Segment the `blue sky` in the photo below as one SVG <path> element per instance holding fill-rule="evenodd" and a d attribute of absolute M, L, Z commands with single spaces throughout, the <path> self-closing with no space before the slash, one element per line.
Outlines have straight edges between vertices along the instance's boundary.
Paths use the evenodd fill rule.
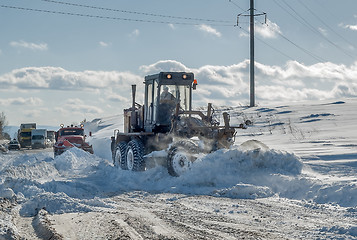
<path fill-rule="evenodd" d="M 10 125 L 17 125 L 25 121 L 37 122 L 44 125 L 56 125 L 118 114 L 130 104 L 130 84 L 135 83 L 141 85 L 145 75 L 161 71 L 176 70 L 194 71 L 200 84 L 195 96 L 195 105 L 204 105 L 211 100 L 218 105 L 231 105 L 248 104 L 249 74 L 249 55 L 248 18 L 241 16 L 237 28 L 237 15 L 249 9 L 249 0 L 179 0 L 149 0 L 105 0 L 101 1 L 85 0 L 46 1 L 42 0 L 0 0 L 1 37 L 0 42 L 0 110 L 6 113 Z M 357 96 L 357 1 L 312 0 L 255 0 L 256 13 L 267 12 L 267 25 L 263 16 L 256 18 L 256 41 L 255 52 L 256 58 L 257 104 L 262 105 L 274 102 L 288 102 L 321 99 L 331 99 Z"/>

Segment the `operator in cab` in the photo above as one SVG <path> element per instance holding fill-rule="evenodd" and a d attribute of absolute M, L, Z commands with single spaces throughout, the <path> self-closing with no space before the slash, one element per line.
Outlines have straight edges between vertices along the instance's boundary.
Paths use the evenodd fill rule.
<path fill-rule="evenodd" d="M 176 101 L 176 100 L 175 96 L 171 93 L 169 91 L 169 87 L 165 85 L 164 87 L 163 85 L 163 90 L 161 94 L 160 95 L 160 102 L 158 119 L 160 123 L 166 125 L 170 125 L 171 121 L 171 117 L 170 117 L 174 112 Z"/>
<path fill-rule="evenodd" d="M 164 86 L 163 89 L 163 91 L 160 96 L 160 100 L 175 100 L 175 99 L 174 95 L 169 92 L 169 88 L 168 86 Z"/>

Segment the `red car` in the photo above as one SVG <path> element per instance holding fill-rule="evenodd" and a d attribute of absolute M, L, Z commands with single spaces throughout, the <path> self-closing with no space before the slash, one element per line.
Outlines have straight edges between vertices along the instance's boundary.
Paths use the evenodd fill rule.
<path fill-rule="evenodd" d="M 75 126 L 69 126 L 65 127 L 62 123 L 60 128 L 55 134 L 55 136 L 56 142 L 53 147 L 54 151 L 54 155 L 55 157 L 61 154 L 70 148 L 75 147 L 80 148 L 92 154 L 93 154 L 93 147 L 86 142 L 85 141 L 86 136 L 84 133 L 83 124 L 79 127 Z"/>

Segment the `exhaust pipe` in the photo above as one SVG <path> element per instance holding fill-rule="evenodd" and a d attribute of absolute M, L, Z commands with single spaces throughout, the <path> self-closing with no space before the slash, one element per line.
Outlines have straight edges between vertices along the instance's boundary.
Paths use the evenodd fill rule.
<path fill-rule="evenodd" d="M 224 120 L 225 131 L 228 132 L 230 128 L 230 122 L 229 124 L 230 120 L 229 115 L 227 112 L 223 112 L 223 116 Z"/>
<path fill-rule="evenodd" d="M 132 103 L 131 114 L 130 121 L 131 127 L 132 129 L 136 129 L 137 127 L 137 120 L 135 103 L 136 93 L 136 85 L 132 85 Z"/>
<path fill-rule="evenodd" d="M 212 103 L 208 103 L 207 114 L 207 121 L 211 122 L 212 112 Z"/>
<path fill-rule="evenodd" d="M 136 85 L 132 85 L 132 109 L 135 109 L 135 105 L 136 91 Z"/>

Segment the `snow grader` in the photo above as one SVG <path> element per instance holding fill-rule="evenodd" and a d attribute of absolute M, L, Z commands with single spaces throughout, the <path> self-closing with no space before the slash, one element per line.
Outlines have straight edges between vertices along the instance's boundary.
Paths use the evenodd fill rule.
<path fill-rule="evenodd" d="M 164 160 L 160 162 L 166 166 L 170 175 L 175 176 L 179 176 L 189 169 L 191 165 L 197 158 L 200 153 L 208 153 L 221 148 L 228 148 L 233 144 L 236 132 L 235 128 L 230 126 L 230 118 L 228 113 L 223 112 L 224 125 L 220 126 L 218 121 L 213 119 L 214 110 L 210 102 L 206 113 L 192 110 L 192 93 L 196 88 L 197 82 L 194 78 L 194 74 L 189 72 L 161 72 L 157 74 L 146 76 L 144 81 L 145 89 L 144 104 L 138 104 L 135 99 L 136 97 L 136 85 L 132 85 L 132 105 L 129 109 L 124 109 L 124 133 L 116 129 L 111 139 L 111 148 L 113 161 L 114 165 L 124 170 L 139 171 L 143 171 L 149 167 L 149 160 L 153 158 L 153 153 L 159 153 L 155 156 Z"/>

